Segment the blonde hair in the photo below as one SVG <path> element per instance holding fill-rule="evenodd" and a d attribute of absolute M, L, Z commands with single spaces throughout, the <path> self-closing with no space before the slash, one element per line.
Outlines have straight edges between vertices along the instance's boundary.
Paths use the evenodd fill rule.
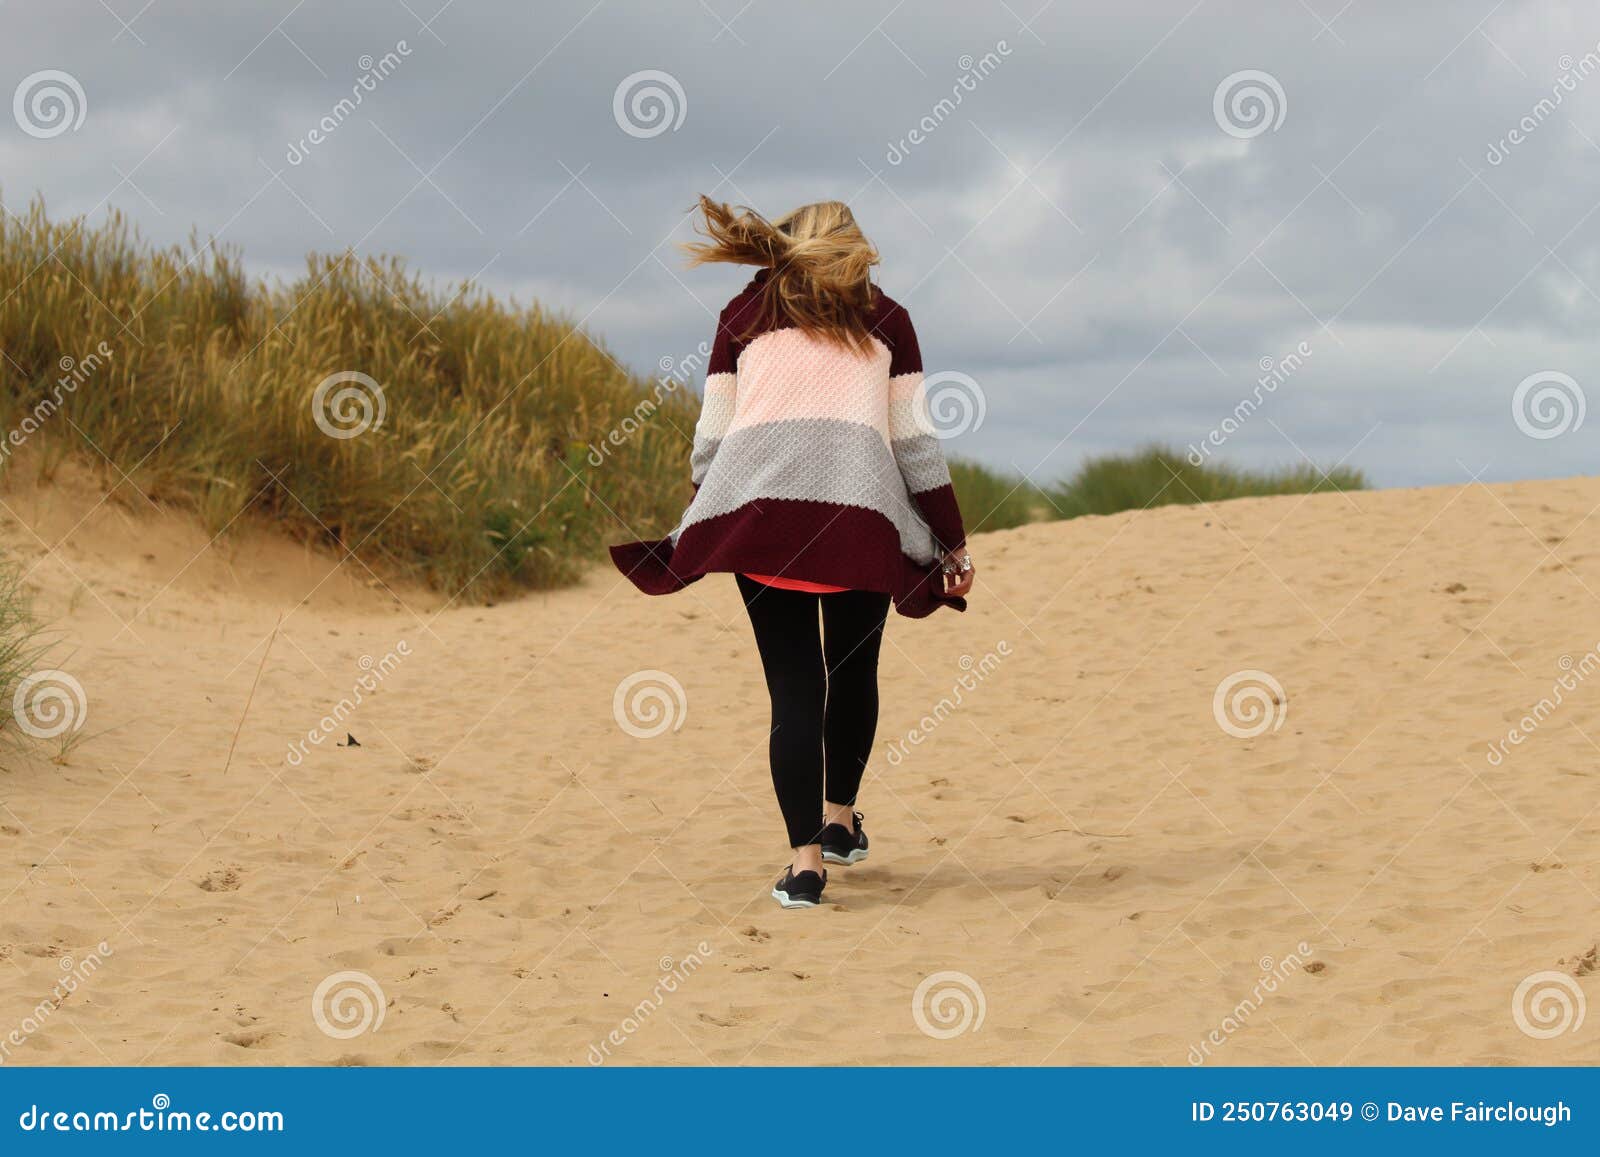
<path fill-rule="evenodd" d="M 870 341 L 869 321 L 874 304 L 870 270 L 880 260 L 877 250 L 861 231 L 849 207 L 840 201 L 826 201 L 804 205 L 773 221 L 746 207 L 734 208 L 701 195 L 697 207 L 702 219 L 700 231 L 711 240 L 684 244 L 692 265 L 726 263 L 762 266 L 772 271 L 762 292 L 760 311 L 749 330 L 756 333 L 785 323 L 851 349 L 864 350 Z"/>

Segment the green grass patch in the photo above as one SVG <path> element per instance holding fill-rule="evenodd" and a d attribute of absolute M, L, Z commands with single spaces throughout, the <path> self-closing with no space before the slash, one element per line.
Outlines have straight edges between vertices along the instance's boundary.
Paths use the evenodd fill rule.
<path fill-rule="evenodd" d="M 1364 489 L 1369 485 L 1360 470 L 1338 466 L 1325 473 L 1309 464 L 1268 470 L 1246 470 L 1211 461 L 1197 466 L 1176 451 L 1155 445 L 1130 454 L 1113 454 L 1088 459 L 1070 478 L 1041 488 L 1021 475 L 958 459 L 950 461 L 952 480 L 969 532 L 1005 529 L 1040 521 L 1109 514 L 1161 505 L 1204 503 L 1246 497 Z"/>
<path fill-rule="evenodd" d="M 1309 464 L 1265 470 L 1248 470 L 1208 461 L 1198 466 L 1170 448 L 1155 446 L 1131 454 L 1096 457 L 1085 462 L 1070 478 L 1047 489 L 1057 517 L 1070 518 L 1085 515 L 1105 515 L 1127 510 L 1175 504 L 1209 503 L 1239 498 L 1367 488 L 1366 477 L 1358 470 L 1340 466 L 1324 472 Z"/>
<path fill-rule="evenodd" d="M 968 460 L 950 459 L 949 466 L 953 486 L 969 531 L 973 533 L 1011 528 L 1056 517 L 1039 488 L 1018 474 L 998 471 Z"/>

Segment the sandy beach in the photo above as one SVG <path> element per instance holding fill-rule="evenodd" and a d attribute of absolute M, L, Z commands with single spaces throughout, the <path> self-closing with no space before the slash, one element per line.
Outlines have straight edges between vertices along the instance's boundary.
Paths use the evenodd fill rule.
<path fill-rule="evenodd" d="M 7 756 L 0 778 L 0 1032 L 6 1064 L 1241 1064 L 1581 1064 L 1600 1057 L 1600 1010 L 1562 1026 L 1558 1001 L 1600 993 L 1600 679 L 1587 680 L 1600 638 L 1599 479 L 1271 498 L 1044 524 L 974 538 L 981 579 L 969 614 L 889 622 L 878 749 L 861 801 L 873 842 L 869 862 L 834 872 L 824 908 L 780 912 L 767 893 L 787 854 L 765 764 L 767 703 L 733 582 L 717 575 L 674 597 L 648 600 L 608 569 L 576 588 L 484 608 L 386 582 L 364 566 L 236 525 L 217 542 L 192 517 L 157 509 L 127 485 L 108 501 L 83 478 L 28 489 L 15 471 L 0 508 L 0 538 L 58 641 L 50 659 L 84 688 L 83 729 Z M 1524 729 L 1518 722 L 1566 676 L 1563 703 Z"/>

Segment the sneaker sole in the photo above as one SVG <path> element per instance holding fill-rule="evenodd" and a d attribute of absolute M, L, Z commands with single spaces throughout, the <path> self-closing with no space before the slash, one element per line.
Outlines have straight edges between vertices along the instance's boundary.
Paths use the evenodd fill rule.
<path fill-rule="evenodd" d="M 852 865 L 868 858 L 869 850 L 856 848 L 844 856 L 826 849 L 822 853 L 822 857 L 825 862 L 844 865 Z"/>
<path fill-rule="evenodd" d="M 818 906 L 819 901 L 803 898 L 793 898 L 788 894 L 774 887 L 771 893 L 772 897 L 779 902 L 784 909 L 798 908 L 812 908 Z"/>

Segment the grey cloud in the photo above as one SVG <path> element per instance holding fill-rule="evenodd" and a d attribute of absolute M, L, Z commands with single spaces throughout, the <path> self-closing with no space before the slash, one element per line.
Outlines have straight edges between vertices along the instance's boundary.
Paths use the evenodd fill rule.
<path fill-rule="evenodd" d="M 1600 41 L 1600 16 L 1581 3 L 1355 5 L 1191 2 L 1107 6 L 848 3 L 663 5 L 633 0 L 537 3 L 364 0 L 343 4 L 155 0 L 127 33 L 97 0 L 6 6 L 0 91 L 40 68 L 65 68 L 85 85 L 90 112 L 81 131 L 38 141 L 0 121 L 0 189 L 12 208 L 41 192 L 57 214 L 92 210 L 109 198 L 157 241 L 218 232 L 260 272 L 292 276 L 309 248 L 395 252 L 444 282 L 480 273 L 489 287 L 570 311 L 640 372 L 692 350 L 744 273 L 726 269 L 685 271 L 671 243 L 688 236 L 683 213 L 701 189 L 773 210 L 824 196 L 848 197 L 886 255 L 882 284 L 913 309 L 929 366 L 971 373 L 988 393 L 988 420 L 954 449 L 1052 479 L 1090 454 L 1162 439 L 1184 446 L 1218 424 L 1256 380 L 1258 362 L 1309 341 L 1316 354 L 1222 450 L 1241 463 L 1350 459 L 1384 485 L 1554 475 L 1591 470 L 1600 418 L 1559 439 L 1529 439 L 1511 421 L 1511 392 L 1528 373 L 1559 368 L 1595 393 L 1600 221 L 1591 202 L 1600 160 L 1600 76 L 1588 77 L 1498 165 L 1484 154 L 1553 90 L 1565 55 L 1579 60 Z M 688 100 L 682 128 L 646 140 L 625 134 L 613 120 L 612 95 L 622 78 L 648 68 L 671 73 Z M 1288 97 L 1282 127 L 1240 142 L 1213 120 L 1212 92 L 1242 68 L 1271 72 Z M 409 54 L 299 165 L 285 152 L 352 90 L 363 54 L 380 57 L 404 40 Z M 1006 55 L 944 115 L 965 54 L 979 58 L 1005 42 Z M 885 154 L 926 116 L 941 122 L 895 164 Z M 108 0 L 131 21 L 138 5 Z"/>

